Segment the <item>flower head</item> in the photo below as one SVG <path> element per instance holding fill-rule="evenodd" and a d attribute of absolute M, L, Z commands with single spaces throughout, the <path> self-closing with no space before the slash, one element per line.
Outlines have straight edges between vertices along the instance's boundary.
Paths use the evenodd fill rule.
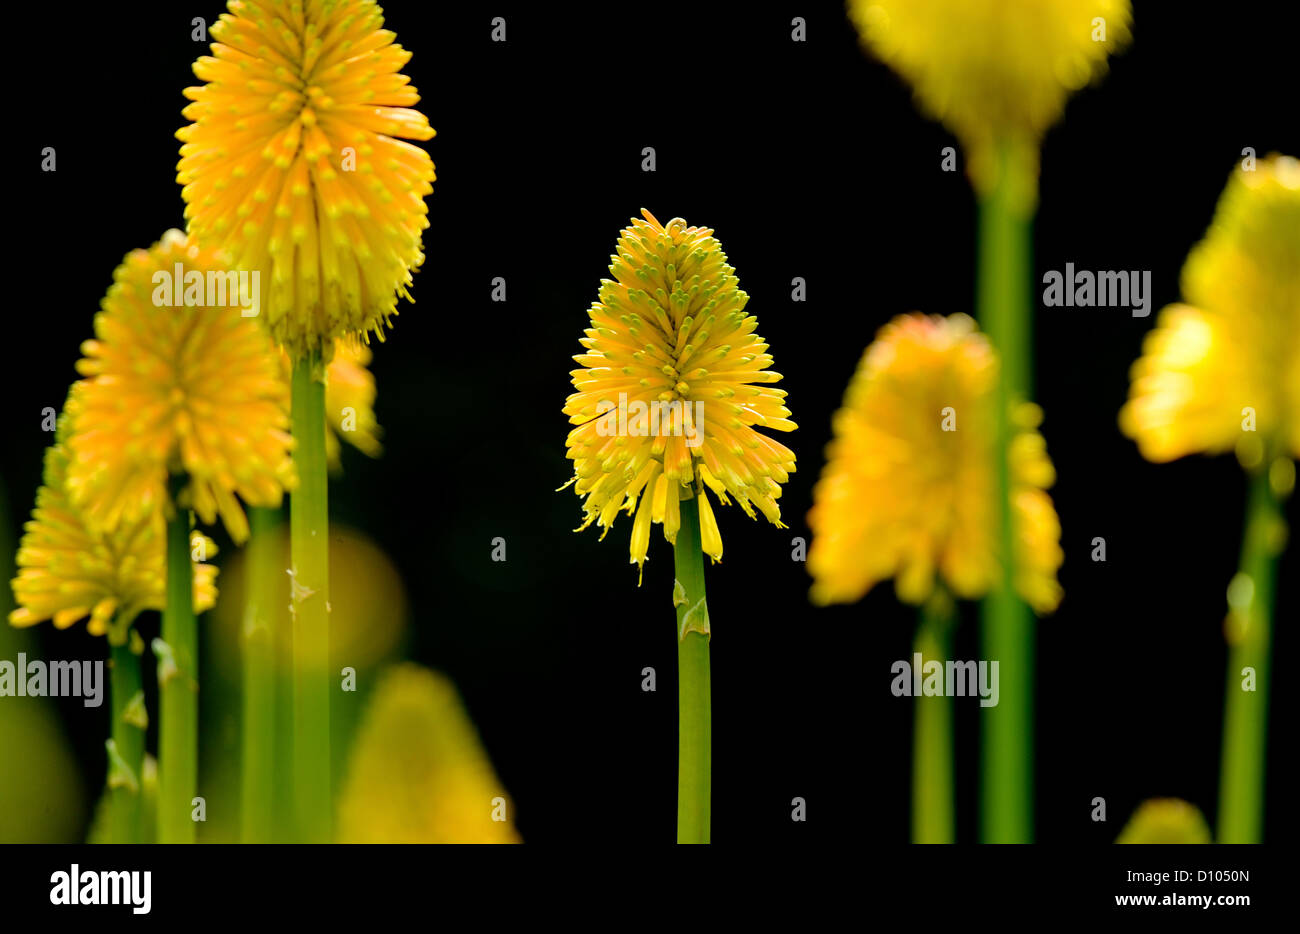
<path fill-rule="evenodd" d="M 137 614 L 147 609 L 162 610 L 165 599 L 165 531 L 162 513 L 155 511 L 135 520 L 122 522 L 111 532 L 96 531 L 87 525 L 81 512 L 71 504 L 65 488 L 70 456 L 66 446 L 69 422 L 75 419 L 82 382 L 75 385 L 56 432 L 55 443 L 46 451 L 43 480 L 31 518 L 26 524 L 17 557 L 18 572 L 12 584 L 18 607 L 9 614 L 9 623 L 20 628 L 48 620 L 61 630 L 88 616 L 88 631 L 94 635 L 108 634 L 111 623 L 117 633 L 123 633 Z M 211 607 L 216 599 L 215 577 L 217 570 L 212 564 L 194 563 L 194 610 L 199 613 Z M 195 541 L 201 539 L 204 555 L 215 554 L 216 545 L 195 532 Z"/>
<path fill-rule="evenodd" d="M 111 531 L 123 522 L 134 522 L 161 508 L 169 508 L 168 474 L 189 476 L 180 500 L 209 524 L 220 516 L 235 541 L 247 538 L 247 521 L 237 497 L 254 506 L 277 506 L 292 470 L 287 430 L 288 387 L 268 336 L 238 308 L 209 303 L 205 282 L 224 268 L 209 251 L 201 251 L 177 231 L 168 231 L 152 249 L 132 251 L 119 267 L 94 323 L 96 338 L 84 342 L 78 369 L 87 379 L 78 399 L 81 412 L 69 437 L 68 492 L 92 525 Z M 170 305 L 178 293 L 177 277 L 187 280 L 178 306 Z"/>
<path fill-rule="evenodd" d="M 1222 196 L 1207 235 L 1190 252 L 1181 275 L 1184 303 L 1163 308 L 1131 373 L 1130 397 L 1120 414 L 1120 426 L 1149 461 L 1165 462 L 1193 453 L 1220 453 L 1235 449 L 1245 466 L 1256 467 L 1267 453 L 1300 458 L 1300 160 L 1276 155 L 1260 162 L 1253 171 L 1234 171 Z"/>
<path fill-rule="evenodd" d="M 833 423 L 833 436 L 808 519 L 813 535 L 806 566 L 814 579 L 811 597 L 818 604 L 856 601 L 878 582 L 892 576 L 900 599 L 917 604 L 926 601 L 938 576 L 961 598 L 977 598 L 994 586 L 1001 576 L 996 529 L 995 389 L 999 366 L 994 350 L 967 315 L 942 316 L 901 315 L 883 327 L 865 353 Z M 1054 481 L 1054 471 L 1037 428 L 1042 411 L 1024 403 L 1014 413 L 1015 430 L 1009 453 L 1017 550 L 1016 586 L 1022 597 L 1039 613 L 1053 611 L 1062 596 L 1055 573 L 1063 561 L 1059 521 L 1046 490 Z"/>
<path fill-rule="evenodd" d="M 1212 842 L 1210 829 L 1199 809 L 1185 800 L 1173 798 L 1158 798 L 1144 801 L 1134 813 L 1115 841 L 1118 844 L 1208 844 Z"/>
<path fill-rule="evenodd" d="M 563 410 L 576 427 L 567 435 L 567 457 L 574 461 L 576 493 L 585 500 L 583 530 L 594 522 L 607 533 L 620 510 L 634 516 L 630 554 L 639 567 L 646 561 L 651 523 L 662 523 L 665 539 L 674 543 L 680 524 L 680 499 L 698 494 L 703 548 L 716 561 L 722 557 L 722 540 L 705 488 L 712 490 L 725 505 L 732 496 L 751 519 L 757 510 L 782 529 L 778 497 L 795 464 L 795 453 L 755 428 L 794 431 L 782 390 L 770 387 L 783 376 L 767 369 L 773 358 L 756 332 L 757 318 L 743 311 L 748 300 L 712 231 L 675 218 L 665 226 L 646 211 L 622 231 L 610 269 L 614 279 L 602 280 L 598 299 L 589 310 L 591 324 L 581 342 L 587 351 L 573 358 L 584 368 L 571 371 L 574 388 Z"/>
<path fill-rule="evenodd" d="M 1130 37 L 1131 10 L 1129 0 L 849 0 L 849 11 L 867 47 L 911 83 L 922 110 L 941 121 L 958 137 L 967 153 L 972 181 L 983 191 L 994 183 L 993 145 L 998 139 L 1019 147 L 1019 161 L 1036 174 L 1038 143 L 1047 129 L 1060 118 L 1068 95 L 1105 73 L 1107 55 L 1126 45 Z"/>
<path fill-rule="evenodd" d="M 420 234 L 428 226 L 424 198 L 433 191 L 434 167 L 428 153 L 402 139 L 426 140 L 435 135 L 423 114 L 412 108 L 420 98 L 401 69 L 411 57 L 383 27 L 382 10 L 371 0 L 233 0 L 213 28 L 212 56 L 199 58 L 192 70 L 205 85 L 187 88 L 184 116 L 193 122 L 176 133 L 183 142 L 177 178 L 183 189 L 190 234 L 205 248 L 219 249 L 234 268 L 259 271 L 270 286 L 265 318 L 276 340 L 296 358 L 312 352 L 330 353 L 337 335 L 382 332 L 424 258 Z"/>
<path fill-rule="evenodd" d="M 496 775 L 454 686 L 443 676 L 407 662 L 386 671 L 378 684 L 356 737 L 341 798 L 339 840 L 354 843 L 519 843 L 507 794 Z M 505 819 L 494 819 L 493 808 L 496 797 L 502 799 L 497 805 Z"/>

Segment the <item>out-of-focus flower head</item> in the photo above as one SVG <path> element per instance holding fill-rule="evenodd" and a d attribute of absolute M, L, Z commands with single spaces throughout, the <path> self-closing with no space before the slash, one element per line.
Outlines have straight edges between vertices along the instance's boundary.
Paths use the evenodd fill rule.
<path fill-rule="evenodd" d="M 368 368 L 373 356 L 371 348 L 361 341 L 350 338 L 336 338 L 329 365 L 325 368 L 326 450 L 330 471 L 341 471 L 340 439 L 345 440 L 369 457 L 376 458 L 382 454 L 381 429 L 373 409 L 377 393 L 374 375 Z M 281 356 L 285 383 L 291 386 L 292 360 L 282 349 Z"/>
<path fill-rule="evenodd" d="M 87 617 L 87 629 L 93 635 L 109 634 L 111 624 L 115 641 L 123 637 L 132 620 L 145 609 L 162 610 L 165 600 L 165 527 L 161 512 L 156 510 L 136 520 L 122 521 L 111 533 L 90 529 L 79 510 L 70 503 L 65 489 L 69 458 L 66 445 L 71 423 L 76 420 L 83 383 L 76 383 L 57 427 L 55 441 L 46 451 L 43 484 L 38 491 L 31 519 L 26 523 L 17 556 L 17 574 L 12 585 L 18 606 L 9 615 L 9 623 L 22 628 L 48 620 L 62 630 Z M 195 612 L 201 612 L 214 605 L 216 566 L 195 561 L 193 589 Z M 214 543 L 195 532 L 192 551 L 209 557 L 217 551 Z"/>
<path fill-rule="evenodd" d="M 722 541 L 706 488 L 727 505 L 733 496 L 748 516 L 756 518 L 754 507 L 781 529 L 778 497 L 795 464 L 795 453 L 756 428 L 793 431 L 783 391 L 769 386 L 783 378 L 768 368 L 774 360 L 756 331 L 757 317 L 744 311 L 748 300 L 711 229 L 691 227 L 678 217 L 665 226 L 645 210 L 622 231 L 610 269 L 614 278 L 603 280 L 582 343 L 587 352 L 573 357 L 584 368 L 571 371 L 574 388 L 563 409 L 575 426 L 567 436 L 567 457 L 575 462 L 575 492 L 585 500 L 583 530 L 594 522 L 606 534 L 621 510 L 634 517 L 630 548 L 631 561 L 642 566 L 647 556 L 652 523 L 662 523 L 665 540 L 674 543 L 680 524 L 680 498 L 698 495 L 703 550 L 716 561 L 722 557 Z"/>
<path fill-rule="evenodd" d="M 441 675 L 408 662 L 389 669 L 377 684 L 350 754 L 347 779 L 341 797 L 338 840 L 349 843 L 515 843 L 520 841 L 514 825 L 513 805 L 492 768 L 475 729 L 451 682 Z"/>
<path fill-rule="evenodd" d="M 339 339 L 336 343 L 336 350 L 326 372 L 325 404 L 328 423 L 334 430 L 327 433 L 327 456 L 331 467 L 337 469 L 340 463 L 339 440 L 344 439 L 372 459 L 381 455 L 382 445 L 379 439 L 382 432 L 375 415 L 376 385 L 374 375 L 368 368 L 372 358 L 372 349 L 356 339 Z"/>
<path fill-rule="evenodd" d="M 1173 798 L 1148 799 L 1138 807 L 1115 841 L 1118 844 L 1208 844 L 1212 842 L 1210 829 L 1199 809 L 1184 800 Z"/>
<path fill-rule="evenodd" d="M 420 96 L 401 70 L 411 57 L 383 27 L 383 12 L 373 0 L 233 0 L 212 29 L 212 55 L 199 58 L 192 68 L 204 85 L 187 88 L 184 116 L 193 122 L 176 133 L 182 142 L 177 180 L 183 187 L 189 232 L 206 249 L 219 249 L 232 267 L 259 272 L 269 288 L 264 317 L 276 340 L 296 359 L 317 351 L 327 358 L 337 336 L 382 332 L 424 258 L 420 237 L 428 224 L 425 197 L 433 191 L 434 167 L 428 153 L 404 139 L 427 140 L 435 134 L 424 115 L 413 108 Z"/>
<path fill-rule="evenodd" d="M 1132 369 L 1129 400 L 1120 413 L 1121 430 L 1136 441 L 1144 458 L 1164 463 L 1192 453 L 1219 453 L 1235 450 L 1243 465 L 1254 470 L 1267 458 L 1300 458 L 1300 160 L 1273 155 L 1249 171 L 1240 168 L 1232 174 L 1205 237 L 1188 254 L 1180 282 L 1185 303 L 1163 308 Z M 1278 472 L 1286 478 L 1284 494 L 1294 482 L 1294 469 Z"/>
<path fill-rule="evenodd" d="M 1032 207 L 1038 162 L 1038 146 L 1045 131 L 1060 118 L 1069 95 L 1105 73 L 1108 57 L 1129 43 L 1132 13 L 1129 0 L 849 0 L 849 12 L 867 48 L 910 82 L 922 111 L 942 121 L 960 140 L 967 155 L 970 176 L 978 191 L 988 191 L 996 181 L 995 146 L 1001 143 L 1015 148 L 1014 161 L 1027 173 L 1026 190 L 1020 195 L 1022 207 Z"/>
<path fill-rule="evenodd" d="M 816 604 L 855 602 L 878 582 L 893 576 L 899 598 L 912 604 L 924 603 L 939 577 L 959 598 L 978 598 L 1002 577 L 997 537 L 995 389 L 999 364 L 994 350 L 967 315 L 940 316 L 901 315 L 883 327 L 864 354 L 833 423 L 833 436 L 808 519 L 813 535 L 806 565 L 814 580 L 811 596 Z M 1056 477 L 1043 438 L 1036 430 L 1042 416 L 1037 406 L 1022 403 L 1013 414 L 1015 430 L 1010 445 L 1012 512 L 1017 543 L 1015 580 L 1018 593 L 1040 614 L 1054 610 L 1063 595 L 1055 575 L 1063 560 L 1060 524 L 1047 492 Z"/>
<path fill-rule="evenodd" d="M 85 341 L 77 368 L 85 377 L 74 431 L 69 435 L 68 494 L 91 525 L 110 531 L 171 507 L 168 491 L 169 474 L 184 474 L 189 479 L 179 499 L 209 525 L 219 516 L 236 543 L 248 538 L 248 525 L 238 498 L 253 506 L 277 506 L 292 475 L 288 426 L 288 390 L 272 343 L 253 318 L 244 317 L 236 303 L 218 304 L 220 294 L 209 287 L 229 271 L 209 252 L 202 251 L 173 229 L 149 250 L 134 250 L 118 268 L 94 324 L 96 339 Z"/>

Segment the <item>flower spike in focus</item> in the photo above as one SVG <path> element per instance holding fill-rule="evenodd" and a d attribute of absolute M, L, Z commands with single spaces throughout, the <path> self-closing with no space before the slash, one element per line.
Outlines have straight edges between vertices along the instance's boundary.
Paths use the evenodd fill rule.
<path fill-rule="evenodd" d="M 401 70 L 411 57 L 383 27 L 383 12 L 373 0 L 232 0 L 213 28 L 212 55 L 199 58 L 192 68 L 204 85 L 187 88 L 184 116 L 193 122 L 176 133 L 182 142 L 177 180 L 183 187 L 189 233 L 204 249 L 218 249 L 230 266 L 260 273 L 269 291 L 265 320 L 276 340 L 296 359 L 318 351 L 327 361 L 337 336 L 382 333 L 424 259 L 420 237 L 428 224 L 425 197 L 431 193 L 435 167 L 426 151 L 404 140 L 428 140 L 435 134 L 424 115 L 413 108 L 420 97 Z"/>
<path fill-rule="evenodd" d="M 575 492 L 585 500 L 583 530 L 594 522 L 606 534 L 620 511 L 633 517 L 630 557 L 641 568 L 647 556 L 652 524 L 661 524 L 666 541 L 675 542 L 680 523 L 680 500 L 698 495 L 703 550 L 716 562 L 722 555 L 721 535 L 706 491 L 711 490 L 724 505 L 733 499 L 751 519 L 759 512 L 780 528 L 780 487 L 795 469 L 795 453 L 760 430 L 794 431 L 784 392 L 771 386 L 783 377 L 772 370 L 768 346 L 756 333 L 757 319 L 744 311 L 748 300 L 712 231 L 675 219 L 664 225 L 646 211 L 621 233 L 610 269 L 613 279 L 603 279 L 582 343 L 587 351 L 573 358 L 583 367 L 571 372 L 574 389 L 563 410 L 575 427 L 567 438 L 567 457 L 575 463 Z"/>

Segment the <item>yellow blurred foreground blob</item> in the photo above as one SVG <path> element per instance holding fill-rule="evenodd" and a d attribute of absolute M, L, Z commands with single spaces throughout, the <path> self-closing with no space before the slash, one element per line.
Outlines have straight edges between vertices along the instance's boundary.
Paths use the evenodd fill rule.
<path fill-rule="evenodd" d="M 406 594 L 397 568 L 374 542 L 354 529 L 332 521 L 330 528 L 330 655 L 335 672 L 346 666 L 361 670 L 381 663 L 394 656 L 403 636 L 409 612 Z M 236 552 L 222 570 L 222 598 L 210 615 L 214 618 L 214 659 L 217 664 L 234 672 L 239 664 L 239 638 L 247 610 L 248 576 L 247 549 Z M 264 534 L 275 539 L 267 551 L 277 557 L 274 565 L 278 597 L 272 605 L 274 631 L 286 640 L 291 632 L 288 517 L 286 512 L 280 524 Z M 292 656 L 286 643 L 276 655 L 287 666 Z"/>
<path fill-rule="evenodd" d="M 495 773 L 453 684 L 445 676 L 408 662 L 387 669 L 375 690 L 351 751 L 337 825 L 339 843 L 520 843 L 513 821 L 513 805 Z"/>
<path fill-rule="evenodd" d="M 1208 825 L 1198 808 L 1186 801 L 1174 798 L 1159 798 L 1146 800 L 1138 807 L 1116 840 L 1117 844 L 1211 844 L 1211 833 Z"/>

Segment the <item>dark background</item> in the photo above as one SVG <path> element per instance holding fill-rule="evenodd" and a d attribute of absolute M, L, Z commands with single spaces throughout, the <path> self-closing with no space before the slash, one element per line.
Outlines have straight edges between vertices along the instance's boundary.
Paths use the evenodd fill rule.
<path fill-rule="evenodd" d="M 391 0 L 386 23 L 415 55 L 407 69 L 438 136 L 427 144 L 437 167 L 423 272 L 373 365 L 387 453 L 375 463 L 346 450 L 344 477 L 331 486 L 332 515 L 377 540 L 401 569 L 412 609 L 410 657 L 450 673 L 462 691 L 530 842 L 672 840 L 675 809 L 676 699 L 671 550 L 656 527 L 642 587 L 628 561 L 629 519 L 599 543 L 596 529 L 573 535 L 582 515 L 564 455 L 568 371 L 619 231 L 641 208 L 716 229 L 774 355 L 799 431 L 781 437 L 800 457 L 781 502 L 788 532 L 721 508 L 725 560 L 708 571 L 714 694 L 714 841 L 812 838 L 900 843 L 908 838 L 911 703 L 890 695 L 890 662 L 909 656 L 914 616 L 884 584 L 855 606 L 813 610 L 804 565 L 791 560 L 842 391 L 876 329 L 899 312 L 973 313 L 974 201 L 964 174 L 940 172 L 940 150 L 956 141 L 917 112 L 905 84 L 863 53 L 839 3 L 563 6 L 503 3 L 482 14 L 443 4 Z M 1134 320 L 1125 309 L 1039 309 L 1035 319 L 1037 394 L 1059 480 L 1052 492 L 1064 528 L 1063 606 L 1038 627 L 1037 839 L 1057 843 L 1110 841 L 1141 799 L 1184 796 L 1215 820 L 1224 671 L 1225 588 L 1237 565 L 1245 482 L 1232 456 L 1148 465 L 1115 426 L 1130 367 L 1159 307 L 1178 298 L 1178 272 L 1244 147 L 1300 154 L 1294 110 L 1294 35 L 1261 6 L 1208 18 L 1172 4 L 1138 3 L 1132 44 L 1100 85 L 1076 95 L 1045 142 L 1034 268 L 1151 269 L 1153 317 Z M 9 143 L 5 407 L 10 416 L 0 467 L 15 537 L 40 481 L 43 406 L 60 407 L 96 307 L 123 255 L 184 221 L 174 167 L 191 61 L 208 48 L 190 40 L 192 16 L 216 17 L 219 3 L 140 3 L 58 30 L 53 6 L 34 13 L 45 38 L 11 43 L 16 117 Z M 1278 739 L 1295 734 L 1288 669 L 1275 667 L 1268 826 L 1295 821 Z M 958 700 L 959 838 L 975 839 L 977 706 Z M 1294 652 L 1299 549 L 1292 548 L 1280 574 L 1275 657 Z M 105 720 L 65 706 L 92 790 L 99 788 Z M 94 657 L 90 637 L 40 628 L 45 656 Z M 978 658 L 975 605 L 965 606 L 955 657 Z M 58 172 L 39 172 L 41 147 L 57 147 Z M 508 42 L 490 42 L 492 15 L 507 17 Z M 791 797 L 807 798 L 808 822 L 789 821 Z M 1090 821 L 1092 797 L 1106 797 L 1109 823 Z M 807 279 L 807 304 L 790 303 L 792 277 Z M 492 277 L 506 277 L 508 302 L 490 302 Z M 807 18 L 807 42 L 790 41 L 791 17 Z M 1105 536 L 1108 562 L 1089 561 L 1090 541 Z M 642 667 L 657 669 L 658 692 L 640 691 Z M 490 561 L 493 537 L 507 539 L 508 561 Z M 641 172 L 642 147 L 656 148 L 657 172 Z"/>

